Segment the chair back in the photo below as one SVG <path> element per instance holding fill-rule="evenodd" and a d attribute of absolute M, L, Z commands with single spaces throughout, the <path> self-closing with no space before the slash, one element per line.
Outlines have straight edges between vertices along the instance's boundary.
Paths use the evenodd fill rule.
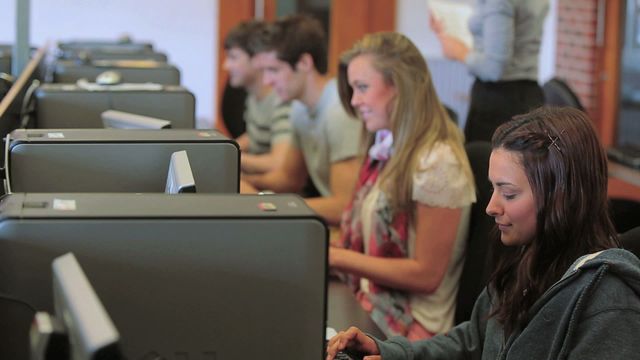
<path fill-rule="evenodd" d="M 640 202 L 631 199 L 617 198 L 610 198 L 609 201 L 611 218 L 614 224 L 616 231 L 621 234 L 625 233 L 630 230 L 636 228 L 640 228 Z"/>
<path fill-rule="evenodd" d="M 621 234 L 619 238 L 621 244 L 623 248 L 633 253 L 638 257 L 640 257 L 640 226 L 638 226 Z"/>
<path fill-rule="evenodd" d="M 485 210 L 492 195 L 491 184 L 488 179 L 489 158 L 491 153 L 491 143 L 481 141 L 466 143 L 465 148 L 475 180 L 477 200 L 472 206 L 471 210 L 468 239 L 462 273 L 460 278 L 456 304 L 455 323 L 460 323 L 469 319 L 476 300 L 486 285 L 493 270 L 494 263 L 493 259 L 505 247 L 499 242 L 493 242 L 490 234 L 495 226 L 494 220 L 486 214 Z"/>
<path fill-rule="evenodd" d="M 546 105 L 563 106 L 569 106 L 584 111 L 584 107 L 575 93 L 566 82 L 558 78 L 553 78 L 545 83 L 542 87 Z"/>

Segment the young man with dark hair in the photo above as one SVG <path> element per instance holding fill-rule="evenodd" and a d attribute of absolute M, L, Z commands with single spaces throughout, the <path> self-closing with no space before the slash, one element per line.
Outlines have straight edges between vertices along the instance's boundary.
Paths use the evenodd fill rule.
<path fill-rule="evenodd" d="M 291 125 L 289 120 L 290 102 L 284 102 L 267 86 L 263 83 L 262 72 L 255 64 L 255 52 L 251 45 L 251 39 L 266 28 L 266 24 L 258 21 L 248 21 L 239 24 L 233 28 L 225 38 L 224 46 L 226 54 L 226 58 L 223 65 L 229 76 L 229 82 L 232 87 L 244 88 L 248 94 L 245 104 L 244 118 L 246 125 L 246 132 L 236 139 L 242 151 L 241 161 L 242 171 L 248 173 L 264 173 L 281 166 L 291 142 Z"/>
<path fill-rule="evenodd" d="M 307 203 L 330 224 L 339 224 L 342 212 L 351 198 L 360 165 L 358 158 L 360 146 L 361 123 L 347 115 L 340 102 L 335 79 L 327 77 L 327 44 L 325 32 L 318 20 L 304 15 L 296 15 L 277 20 L 253 40 L 258 51 L 256 58 L 264 72 L 264 80 L 284 102 L 293 100 L 290 118 L 293 126 L 293 140 L 282 167 L 261 175 L 243 176 L 244 184 L 248 183 L 258 189 L 266 189 L 278 192 L 299 192 L 310 177 L 321 197 L 307 199 Z"/>

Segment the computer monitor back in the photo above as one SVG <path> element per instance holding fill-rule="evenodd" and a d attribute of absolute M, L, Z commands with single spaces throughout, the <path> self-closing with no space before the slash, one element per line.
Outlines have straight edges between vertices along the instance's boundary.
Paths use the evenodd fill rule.
<path fill-rule="evenodd" d="M 148 116 L 171 120 L 173 128 L 188 128 L 193 129 L 195 125 L 195 97 L 191 92 L 181 86 L 166 86 L 142 84 L 137 84 L 138 88 L 128 89 L 123 85 L 105 86 L 95 89 L 87 89 L 74 84 L 43 84 L 35 92 L 37 113 L 35 123 L 36 127 L 42 129 L 71 128 L 103 128 L 100 114 L 107 110 L 118 110 Z"/>
<path fill-rule="evenodd" d="M 127 359 L 322 359 L 326 313 L 327 228 L 299 197 L 291 195 L 187 195 L 175 196 L 159 194 L 13 194 L 4 197 L 0 206 L 0 292 L 29 303 L 39 310 L 52 311 L 51 260 L 65 253 L 74 252 L 121 335 L 124 353 Z M 0 358 L 26 359 L 27 333 L 32 314 L 19 304 L 3 301 L 0 308 L 0 336 L 4 342 L 0 349 Z"/>
<path fill-rule="evenodd" d="M 176 129 L 154 130 L 92 129 L 59 129 L 55 130 L 22 129 L 11 132 L 5 145 L 7 190 L 13 192 L 164 192 L 172 152 L 183 150 L 187 152 L 198 191 L 206 193 L 237 193 L 239 189 L 239 162 L 240 154 L 238 144 L 213 130 L 198 130 Z"/>
<path fill-rule="evenodd" d="M 166 85 L 180 85 L 180 71 L 173 65 L 162 62 L 142 61 L 98 61 L 87 64 L 78 63 L 71 60 L 58 60 L 53 64 L 54 70 L 53 72 L 54 82 L 61 83 L 74 83 L 80 79 L 83 78 L 93 81 L 102 73 L 106 71 L 116 71 L 122 75 L 121 83 L 144 83 L 148 82 Z"/>

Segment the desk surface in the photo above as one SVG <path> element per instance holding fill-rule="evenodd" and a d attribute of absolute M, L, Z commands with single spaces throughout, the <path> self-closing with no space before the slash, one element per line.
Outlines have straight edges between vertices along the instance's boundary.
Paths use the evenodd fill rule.
<path fill-rule="evenodd" d="M 618 198 L 623 198 L 640 201 L 640 170 L 635 169 L 610 161 L 608 162 L 609 174 L 608 193 L 609 197 Z"/>
<path fill-rule="evenodd" d="M 360 305 L 357 301 L 354 295 L 347 285 L 336 279 L 331 278 L 328 283 L 328 308 L 327 306 L 328 317 L 327 322 L 328 326 L 333 328 L 337 331 L 345 330 L 351 326 L 355 326 L 359 328 L 363 331 L 380 339 L 386 339 L 386 337 Z"/>

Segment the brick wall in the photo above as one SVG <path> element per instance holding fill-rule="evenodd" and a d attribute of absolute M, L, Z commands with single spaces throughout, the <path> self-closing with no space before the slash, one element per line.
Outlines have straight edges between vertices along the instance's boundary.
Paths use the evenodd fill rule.
<path fill-rule="evenodd" d="M 598 53 L 596 45 L 597 19 L 597 12 L 598 0 L 558 0 L 558 6 L 557 46 L 556 55 L 556 76 L 565 80 L 576 93 L 591 116 L 596 116 L 599 110 L 597 101 L 598 93 Z"/>

